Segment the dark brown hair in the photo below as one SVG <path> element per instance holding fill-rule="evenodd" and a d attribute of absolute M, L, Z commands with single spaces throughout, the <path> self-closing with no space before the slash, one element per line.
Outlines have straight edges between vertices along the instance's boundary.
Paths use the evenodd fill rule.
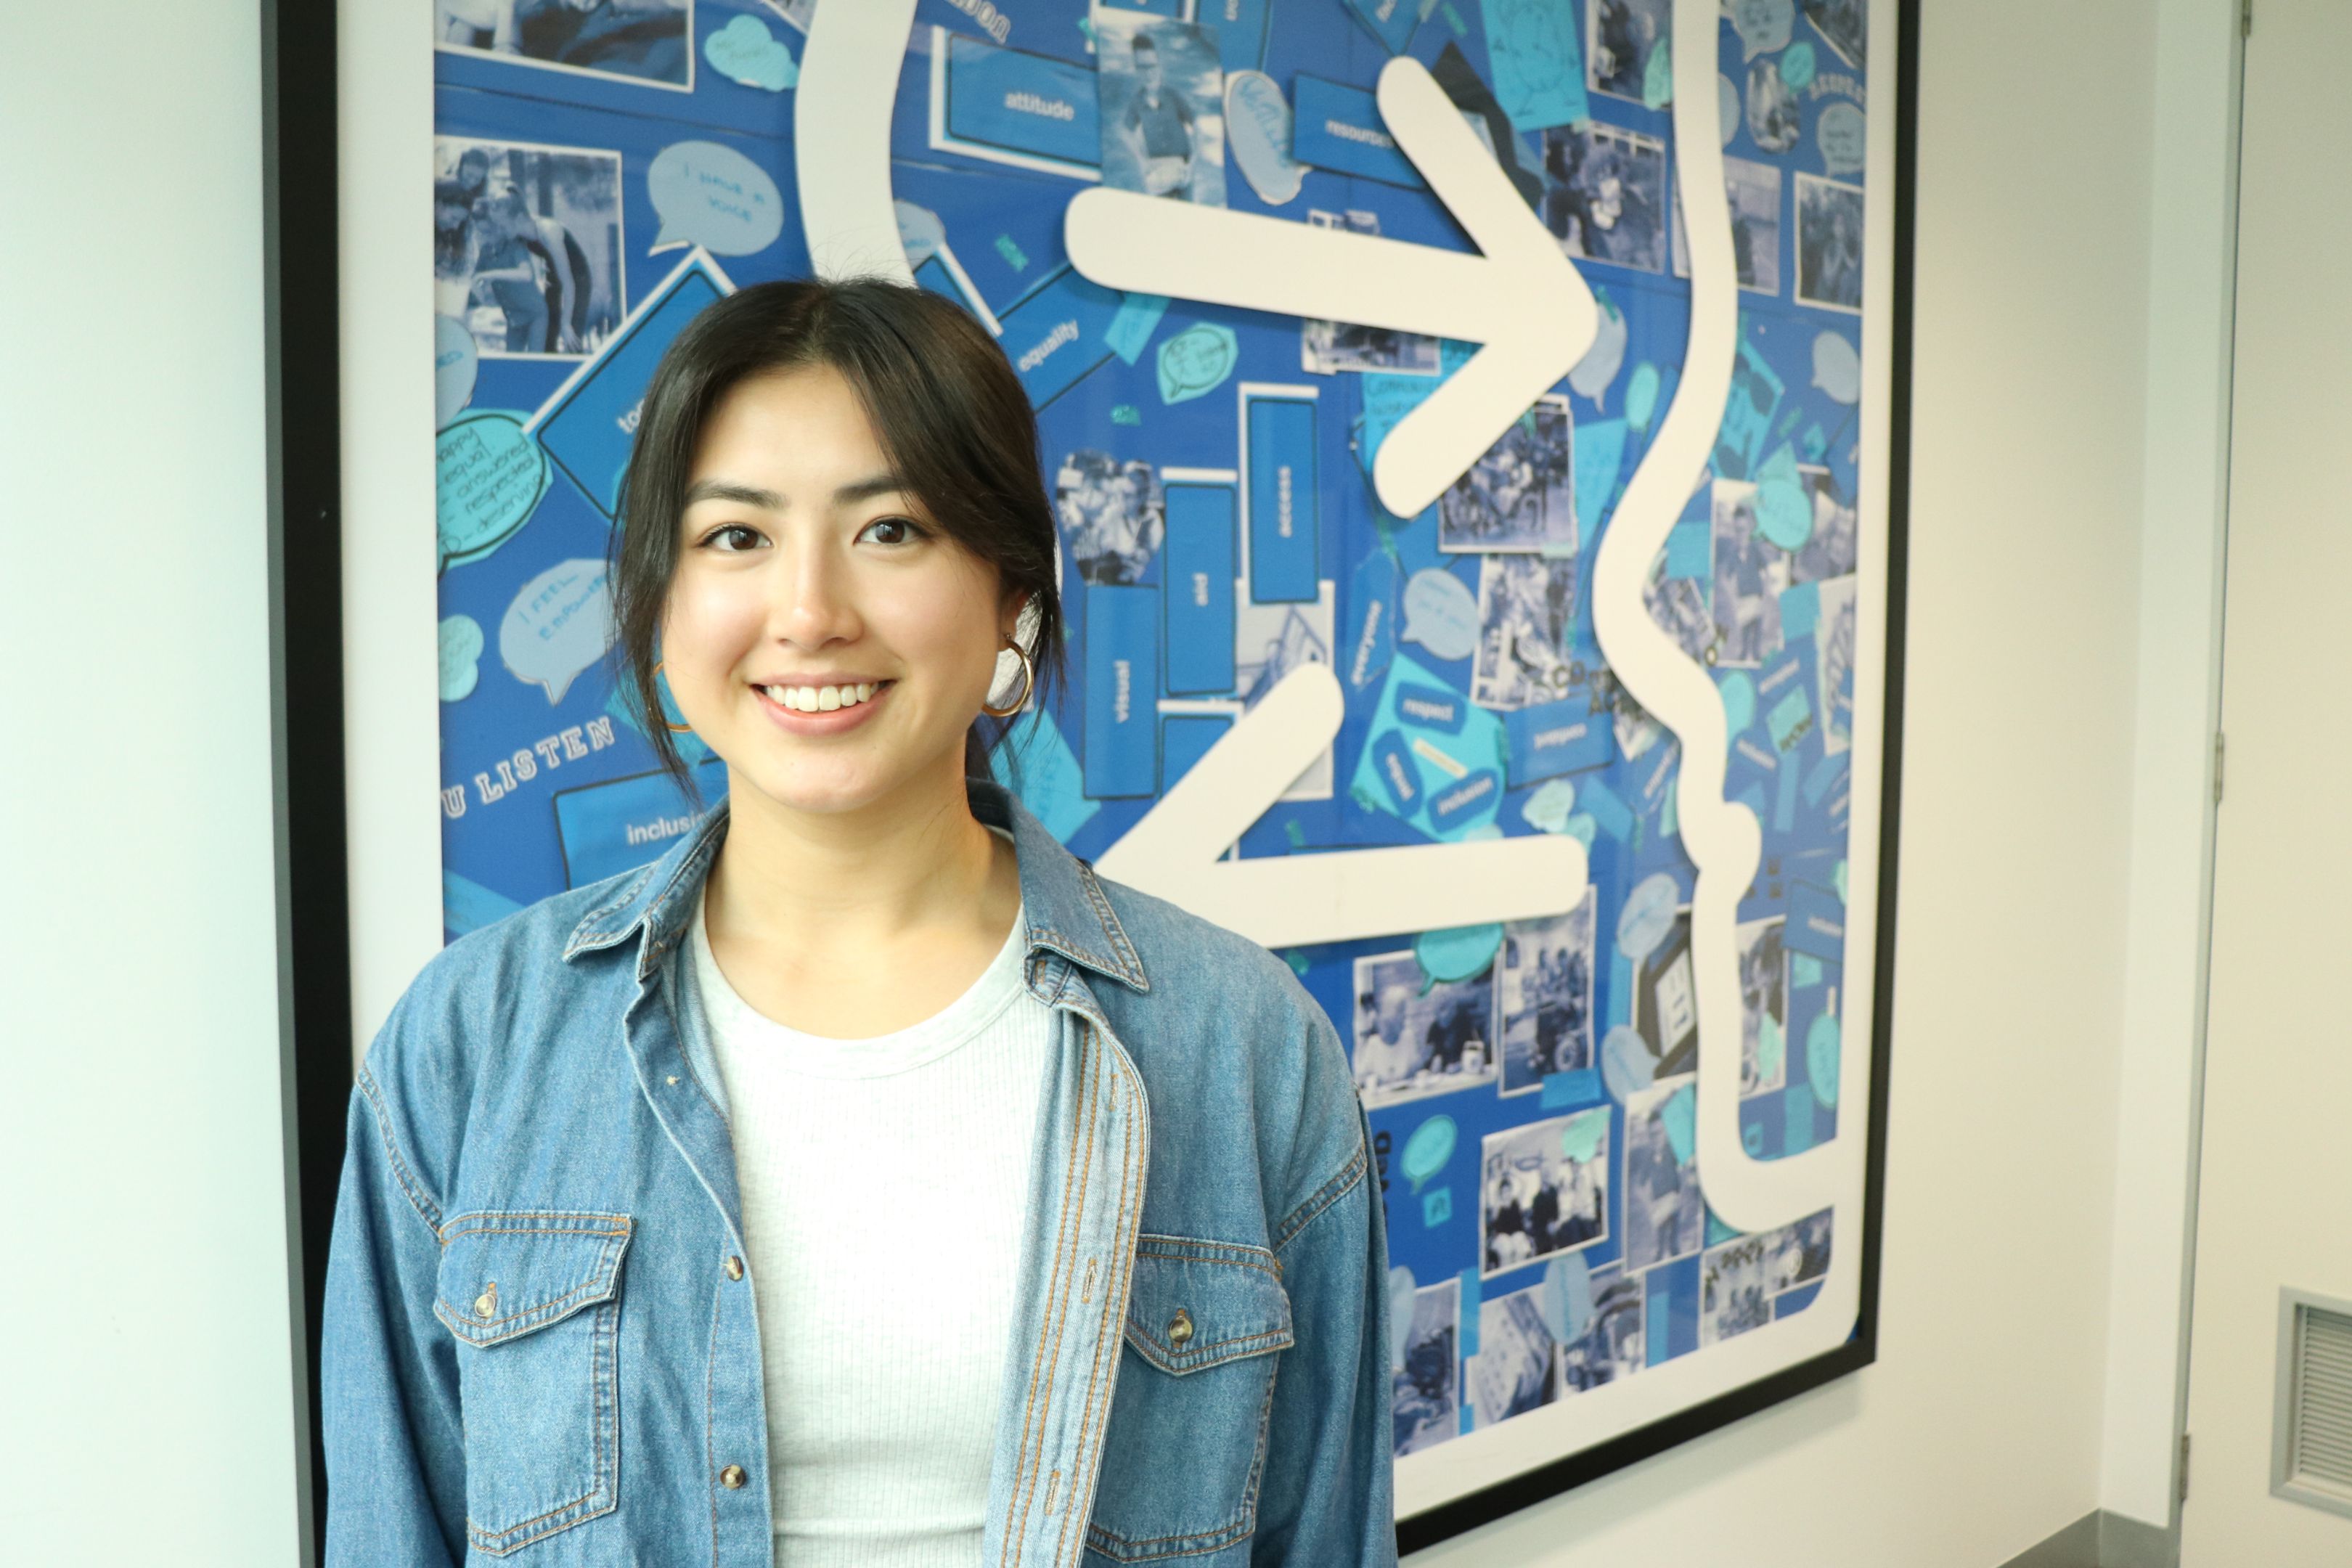
<path fill-rule="evenodd" d="M 611 581 L 617 632 L 614 652 L 662 766 L 691 790 L 691 782 L 665 720 L 655 673 L 664 607 L 679 553 L 680 515 L 705 422 L 731 389 L 759 374 L 823 365 L 841 373 L 861 403 L 894 475 L 951 539 L 994 567 L 1003 591 L 1026 595 L 1037 706 L 1065 672 L 1062 616 L 1056 584 L 1057 532 L 1040 469 L 1035 421 L 1024 387 L 992 337 L 958 305 L 917 288 L 874 278 L 829 281 L 779 281 L 749 286 L 709 306 L 689 322 L 663 355 L 642 401 L 612 553 Z M 1012 722 L 982 715 L 966 736 L 965 772 L 986 777 L 988 753 Z"/>

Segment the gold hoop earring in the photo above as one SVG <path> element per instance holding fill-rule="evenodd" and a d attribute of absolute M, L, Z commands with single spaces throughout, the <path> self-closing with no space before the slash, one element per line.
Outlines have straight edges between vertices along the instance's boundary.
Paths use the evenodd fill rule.
<path fill-rule="evenodd" d="M 1003 709 L 991 706 L 984 700 L 981 709 L 983 713 L 995 718 L 1008 718 L 1018 712 L 1028 701 L 1034 685 L 1034 666 L 1030 656 L 1014 638 L 1006 637 L 1005 647 L 1015 653 L 1022 668 L 1024 679 L 1019 699 Z"/>
<path fill-rule="evenodd" d="M 693 732 L 691 724 L 672 723 L 668 721 L 665 712 L 660 717 L 667 729 L 673 732 Z M 651 672 L 651 682 L 657 685 L 664 661 L 656 661 Z"/>

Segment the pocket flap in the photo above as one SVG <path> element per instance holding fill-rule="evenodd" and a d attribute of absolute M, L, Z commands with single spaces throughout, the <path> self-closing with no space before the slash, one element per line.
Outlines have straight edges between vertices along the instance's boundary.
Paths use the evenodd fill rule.
<path fill-rule="evenodd" d="M 610 1300 L 617 1293 L 620 1265 L 632 1231 L 627 1215 L 569 1212 L 504 1211 L 474 1213 L 456 1217 L 444 1226 L 435 1313 L 461 1340 L 483 1347 L 552 1324 L 584 1307 Z"/>
<path fill-rule="evenodd" d="M 1270 1252 L 1255 1247 L 1146 1234 L 1139 1238 L 1125 1330 L 1127 1340 L 1141 1356 L 1164 1371 L 1181 1375 L 1238 1358 L 1283 1350 L 1294 1342 L 1288 1298 L 1280 1281 L 1280 1266 Z"/>

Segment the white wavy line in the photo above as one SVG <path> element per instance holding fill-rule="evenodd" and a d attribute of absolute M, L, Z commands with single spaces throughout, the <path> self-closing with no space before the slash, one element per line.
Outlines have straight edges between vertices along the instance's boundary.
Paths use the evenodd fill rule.
<path fill-rule="evenodd" d="M 1708 1204 L 1724 1222 L 1745 1233 L 1771 1229 L 1829 1205 L 1837 1189 L 1841 1152 L 1832 1144 L 1773 1162 L 1750 1157 L 1739 1137 L 1738 1103 L 1742 1007 L 1736 930 L 1739 902 L 1753 881 L 1760 860 L 1761 830 L 1751 811 L 1722 797 L 1729 741 L 1724 710 L 1713 677 L 1651 618 L 1643 595 L 1650 567 L 1688 500 L 1694 478 L 1706 467 L 1728 395 L 1738 333 L 1738 289 L 1723 172 L 1717 92 L 1720 0 L 1675 0 L 1673 34 L 1674 123 L 1692 284 L 1691 317 L 1685 357 L 1673 401 L 1603 535 L 1594 565 L 1595 634 L 1612 670 L 1630 694 L 1675 734 L 1682 752 L 1675 799 L 1681 837 L 1698 872 L 1691 909 L 1691 946 L 1701 1042 L 1697 1090 L 1697 1159 Z"/>

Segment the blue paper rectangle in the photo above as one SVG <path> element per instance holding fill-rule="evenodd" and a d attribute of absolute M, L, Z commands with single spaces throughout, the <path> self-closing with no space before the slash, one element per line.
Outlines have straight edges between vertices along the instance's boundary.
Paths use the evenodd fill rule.
<path fill-rule="evenodd" d="M 1168 690 L 1174 695 L 1230 692 L 1235 685 L 1236 498 L 1230 485 L 1177 482 L 1165 485 L 1165 539 L 1163 566 Z"/>
<path fill-rule="evenodd" d="M 1131 292 L 1126 293 L 1104 336 L 1105 341 L 1126 364 L 1134 364 L 1165 312 L 1170 301 L 1167 296 Z"/>
<path fill-rule="evenodd" d="M 1458 1310 L 1460 1316 L 1458 1338 L 1465 1357 L 1476 1354 L 1479 1347 L 1479 1323 L 1482 1295 L 1482 1282 L 1479 1269 L 1475 1266 L 1460 1271 Z M 1466 1419 L 1469 1401 L 1463 1401 Z"/>
<path fill-rule="evenodd" d="M 672 286 L 629 321 L 538 423 L 536 436 L 552 461 L 608 519 L 619 515 L 621 486 L 631 452 L 639 405 L 657 362 L 688 321 L 721 296 L 717 282 L 697 266 L 679 276 Z"/>
<path fill-rule="evenodd" d="M 1547 1110 L 1570 1108 L 1595 1103 L 1601 1099 L 1603 1091 L 1598 1071 L 1590 1068 L 1547 1074 L 1541 1081 L 1541 1106 Z"/>
<path fill-rule="evenodd" d="M 1505 719 L 1509 746 L 1509 778 L 1514 786 L 1605 764 L 1614 756 L 1613 731 L 1608 713 L 1593 713 L 1589 696 L 1575 696 L 1506 713 Z"/>
<path fill-rule="evenodd" d="M 1153 795 L 1158 787 L 1159 590 L 1150 587 L 1092 585 L 1085 591 L 1086 679 L 1083 771 L 1086 795 L 1097 799 Z"/>
<path fill-rule="evenodd" d="M 1793 764 L 1780 770 L 1773 823 L 1774 832 L 1785 834 L 1793 829 L 1800 781 L 1797 768 Z"/>
<path fill-rule="evenodd" d="M 1778 596 L 1783 638 L 1793 639 L 1811 637 L 1819 616 L 1819 588 L 1817 583 L 1804 583 L 1786 589 Z"/>
<path fill-rule="evenodd" d="M 1408 187 L 1421 187 L 1423 181 L 1390 136 L 1371 92 L 1301 73 L 1294 81 L 1293 157 L 1311 166 Z"/>
<path fill-rule="evenodd" d="M 935 254 L 913 269 L 914 280 L 924 289 L 947 299 L 978 317 L 973 301 L 958 282 L 954 275 L 939 256 Z"/>
<path fill-rule="evenodd" d="M 1849 764 L 1845 753 L 1824 754 L 1806 774 L 1803 783 L 1803 795 L 1807 805 L 1818 805 L 1823 794 L 1839 779 Z"/>
<path fill-rule="evenodd" d="M 1814 1121 L 1815 1097 L 1810 1085 L 1790 1086 L 1782 1097 L 1785 1121 L 1784 1154 L 1790 1156 L 1797 1155 L 1812 1147 L 1817 1140 Z"/>
<path fill-rule="evenodd" d="M 522 904 L 454 871 L 444 869 L 445 929 L 453 935 L 464 935 L 521 910 Z"/>
<path fill-rule="evenodd" d="M 1709 520 L 1679 521 L 1669 532 L 1665 548 L 1665 577 L 1678 579 L 1708 579 L 1712 574 L 1712 532 Z"/>
<path fill-rule="evenodd" d="M 1788 1317 L 1810 1306 L 1820 1292 L 1825 1281 L 1816 1280 L 1787 1291 L 1774 1299 L 1773 1310 L 1776 1321 Z"/>
<path fill-rule="evenodd" d="M 1834 893 L 1803 881 L 1790 883 L 1788 913 L 1783 933 L 1783 945 L 1792 952 L 1809 954 L 1827 961 L 1843 963 L 1844 952 L 1844 906 Z"/>
<path fill-rule="evenodd" d="M 1422 17 L 1423 7 L 1419 0 L 1346 0 L 1349 8 L 1370 32 L 1384 45 L 1392 55 L 1403 52 Z M 1218 0 L 1209 0 L 1213 8 Z"/>
<path fill-rule="evenodd" d="M 1664 1363 L 1672 1354 L 1672 1297 L 1662 1271 L 1655 1271 L 1648 1280 L 1644 1306 L 1644 1358 L 1646 1365 L 1654 1366 Z"/>
<path fill-rule="evenodd" d="M 1253 602 L 1311 602 L 1318 599 L 1318 522 L 1315 404 L 1301 398 L 1255 397 L 1245 400 L 1248 476 L 1249 582 Z"/>
<path fill-rule="evenodd" d="M 668 850 L 677 837 L 690 829 L 699 809 L 667 773 L 656 771 L 556 793 L 552 797 L 567 887 L 577 888 L 646 864 Z M 696 771 L 706 802 L 725 793 L 725 768 L 714 760 Z"/>
<path fill-rule="evenodd" d="M 1199 7 L 1194 20 L 1217 37 L 1222 70 L 1229 75 L 1239 70 L 1263 68 L 1272 0 L 1209 0 Z"/>
<path fill-rule="evenodd" d="M 1233 720 L 1227 716 L 1209 714 L 1175 714 L 1162 719 L 1162 790 L 1171 788 L 1232 727 Z"/>
<path fill-rule="evenodd" d="M 1630 837 L 1634 828 L 1634 816 L 1623 801 L 1598 777 L 1582 783 L 1579 789 L 1576 805 L 1580 811 L 1592 816 L 1599 828 L 1613 839 L 1622 841 Z"/>
<path fill-rule="evenodd" d="M 1043 408 L 1113 355 L 1105 335 L 1123 302 L 1123 295 L 1087 280 L 1074 270 L 1066 268 L 1033 293 L 1001 315 L 1002 346 L 1022 379 L 1034 407 Z"/>
<path fill-rule="evenodd" d="M 1098 94 L 1093 71 L 1079 64 L 998 46 L 961 34 L 949 35 L 944 123 L 949 133 L 958 140 L 1081 165 L 1099 164 Z"/>

